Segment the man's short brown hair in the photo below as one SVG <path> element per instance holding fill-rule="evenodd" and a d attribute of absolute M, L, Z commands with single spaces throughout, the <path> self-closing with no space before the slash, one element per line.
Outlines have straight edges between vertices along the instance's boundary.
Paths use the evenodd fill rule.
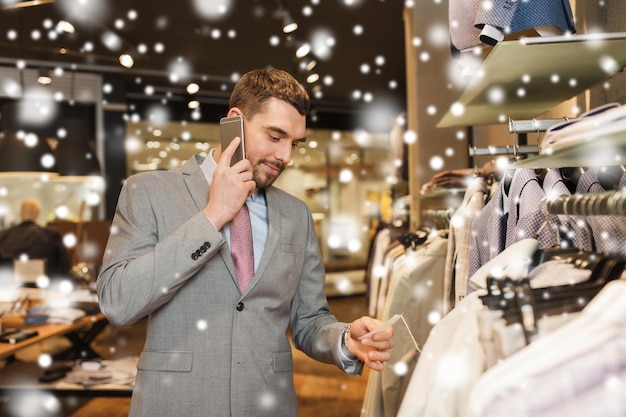
<path fill-rule="evenodd" d="M 291 105 L 302 115 L 307 116 L 310 108 L 310 99 L 305 89 L 295 78 L 285 71 L 273 68 L 266 68 L 252 70 L 244 74 L 235 85 L 231 94 L 229 101 L 230 108 L 235 107 L 241 109 L 244 115 L 251 118 L 257 113 L 262 111 L 266 101 L 273 97 L 285 101 Z"/>

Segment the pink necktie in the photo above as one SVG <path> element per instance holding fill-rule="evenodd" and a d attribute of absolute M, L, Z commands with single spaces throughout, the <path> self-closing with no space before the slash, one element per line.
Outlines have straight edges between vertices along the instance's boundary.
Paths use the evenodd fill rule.
<path fill-rule="evenodd" d="M 230 228 L 231 252 L 233 259 L 239 287 L 242 294 L 254 277 L 254 257 L 252 231 L 249 210 L 245 203 L 242 208 L 231 221 Z"/>

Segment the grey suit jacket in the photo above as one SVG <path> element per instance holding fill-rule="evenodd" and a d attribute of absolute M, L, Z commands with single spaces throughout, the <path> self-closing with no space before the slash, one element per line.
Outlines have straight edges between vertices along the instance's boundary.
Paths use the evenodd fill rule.
<path fill-rule="evenodd" d="M 201 211 L 209 199 L 208 184 L 199 166 L 203 159 L 197 155 L 177 170 L 143 173 L 128 177 L 121 192 L 97 285 L 101 310 L 112 324 L 121 326 L 130 324 L 147 316 L 149 320 L 146 343 L 138 361 L 138 372 L 131 404 L 130 416 L 297 416 L 291 347 L 286 334 L 290 326 L 295 346 L 317 360 L 341 366 L 337 346 L 343 325 L 330 313 L 324 292 L 325 272 L 310 212 L 303 202 L 273 187 L 266 189 L 270 235 L 254 280 L 242 295 L 238 290 L 233 263 L 226 240 Z"/>

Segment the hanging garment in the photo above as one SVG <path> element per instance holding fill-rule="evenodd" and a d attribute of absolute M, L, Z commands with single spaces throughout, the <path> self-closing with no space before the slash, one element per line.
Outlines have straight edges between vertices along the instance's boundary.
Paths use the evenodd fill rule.
<path fill-rule="evenodd" d="M 548 218 L 543 210 L 542 212 L 542 204 L 545 194 L 533 168 L 515 169 L 511 183 L 508 200 L 509 204 L 505 246 L 509 246 L 514 243 L 522 239 L 536 237 L 540 242 L 540 248 L 546 248 L 556 245 L 557 241 L 555 233 L 546 227 L 542 227 Z"/>
<path fill-rule="evenodd" d="M 451 218 L 450 223 L 447 253 L 444 274 L 444 289 L 443 311 L 446 315 L 467 292 L 467 280 L 469 276 L 469 252 L 472 224 L 474 220 L 484 207 L 487 193 L 487 187 L 485 178 L 479 176 L 474 178 L 468 186 L 461 204 Z"/>
<path fill-rule="evenodd" d="M 395 263 L 389 285 L 386 301 L 381 311 L 380 320 L 386 321 L 396 314 L 401 314 L 411 331 L 409 332 L 403 323 L 394 326 L 394 347 L 391 351 L 391 358 L 382 372 L 369 374 L 361 413 L 361 417 L 395 417 L 419 355 L 413 340 L 421 347 L 425 342 L 434 324 L 442 314 L 442 278 L 447 248 L 447 235 L 444 231 L 430 235 L 424 243 L 406 251 L 404 255 Z"/>
<path fill-rule="evenodd" d="M 487 279 L 491 276 L 502 277 L 507 270 L 508 276 L 517 278 L 526 276 L 531 266 L 533 257 L 540 245 L 539 240 L 528 238 L 519 241 L 506 248 L 499 254 L 479 268 L 469 279 L 469 286 L 474 290 L 483 289 L 487 289 Z"/>
<path fill-rule="evenodd" d="M 557 232 L 562 240 L 560 247 L 573 247 L 588 251 L 592 250 L 592 244 L 583 219 L 576 216 L 559 214 L 561 215 L 550 215 L 550 223 L 558 229 L 555 233 L 555 236 Z M 571 192 L 561 174 L 560 168 L 553 168 L 548 171 L 545 176 L 543 182 L 543 189 L 548 199 L 553 199 L 562 196 L 570 196 Z M 562 244 L 563 241 L 567 243 Z"/>
<path fill-rule="evenodd" d="M 473 221 L 470 240 L 468 276 L 465 280 L 469 279 L 480 267 L 499 254 L 505 248 L 506 230 L 506 225 L 504 181 L 501 181 L 498 187 L 483 209 Z"/>
<path fill-rule="evenodd" d="M 381 319 L 385 302 L 386 302 L 388 290 L 390 283 L 393 279 L 395 270 L 406 254 L 406 248 L 399 242 L 396 241 L 391 244 L 386 253 L 383 262 L 382 274 L 379 280 L 376 299 L 372 300 L 375 304 L 373 312 L 374 313 L 373 318 Z"/>
<path fill-rule="evenodd" d="M 580 194 L 591 193 L 599 193 L 605 191 L 602 187 L 597 177 L 596 173 L 592 170 L 588 170 L 581 175 L 578 181 L 577 186 L 576 192 Z"/>
<path fill-rule="evenodd" d="M 468 295 L 458 303 L 456 307 L 445 316 L 433 328 L 423 348 L 396 417 L 452 417 L 460 415 L 465 406 L 470 388 L 485 370 L 486 364 L 483 350 L 479 340 L 479 329 L 477 325 L 477 315 L 484 308 L 478 296 L 483 291 L 476 291 Z"/>
<path fill-rule="evenodd" d="M 375 314 L 375 303 L 373 300 L 377 299 L 379 282 L 384 272 L 383 263 L 384 255 L 386 251 L 391 243 L 391 232 L 388 226 L 377 232 L 373 242 L 365 278 L 366 282 L 366 303 L 368 310 L 368 314 L 373 317 Z"/>
<path fill-rule="evenodd" d="M 595 251 L 603 253 L 626 255 L 626 245 L 623 244 L 626 242 L 626 230 L 622 227 L 624 220 L 622 216 L 597 215 L 586 217 L 592 232 L 593 241 L 595 245 Z M 577 184 L 577 192 L 582 194 L 587 193 L 601 193 L 606 191 L 599 182 L 597 175 L 593 170 L 588 170 L 582 174 Z"/>
<path fill-rule="evenodd" d="M 573 263 L 569 262 L 565 259 L 560 258 L 541 263 L 532 269 L 529 274 L 530 283 L 533 288 L 544 288 L 565 285 L 573 285 L 579 283 L 585 282 L 591 277 L 591 270 L 576 267 Z"/>
<path fill-rule="evenodd" d="M 623 353 L 626 348 L 626 304 L 622 302 L 626 296 L 626 280 L 619 279 L 608 283 L 604 288 L 582 311 L 577 317 L 486 371 L 472 388 L 467 407 L 463 415 L 467 417 L 489 416 L 548 417 L 570 415 L 623 416 L 626 412 L 626 397 L 622 395 L 625 382 L 626 357 Z"/>
<path fill-rule="evenodd" d="M 361 409 L 361 417 L 382 417 L 384 412 L 381 383 L 381 374 L 378 372 L 369 374 L 362 408 Z M 401 256 L 397 258 L 392 271 L 388 273 L 393 276 L 389 279 L 392 283 L 398 280 L 399 276 L 408 275 L 409 273 L 407 264 L 413 263 L 410 261 L 419 256 L 418 250 L 408 250 Z M 390 318 L 382 308 L 378 317 L 380 320 L 385 321 Z"/>
<path fill-rule="evenodd" d="M 384 416 L 394 417 L 397 413 L 412 373 L 418 360 L 419 354 L 413 342 L 413 337 L 420 348 L 424 345 L 433 326 L 442 316 L 443 275 L 448 244 L 447 233 L 441 232 L 431 236 L 426 243 L 416 249 L 414 257 L 407 256 L 404 263 L 404 271 L 395 276 L 392 282 L 384 312 L 385 320 L 396 314 L 402 314 L 411 332 L 399 324 L 394 331 L 394 347 L 391 351 L 391 357 L 381 374 L 381 384 L 383 400 Z"/>

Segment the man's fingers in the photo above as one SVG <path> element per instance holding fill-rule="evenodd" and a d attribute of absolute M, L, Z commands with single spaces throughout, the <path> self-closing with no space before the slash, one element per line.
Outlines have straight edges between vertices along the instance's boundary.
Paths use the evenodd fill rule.
<path fill-rule="evenodd" d="M 235 137 L 229 144 L 226 149 L 222 149 L 222 153 L 220 159 L 219 164 L 230 166 L 230 162 L 235 153 L 237 148 L 240 144 L 242 140 L 238 137 Z"/>

